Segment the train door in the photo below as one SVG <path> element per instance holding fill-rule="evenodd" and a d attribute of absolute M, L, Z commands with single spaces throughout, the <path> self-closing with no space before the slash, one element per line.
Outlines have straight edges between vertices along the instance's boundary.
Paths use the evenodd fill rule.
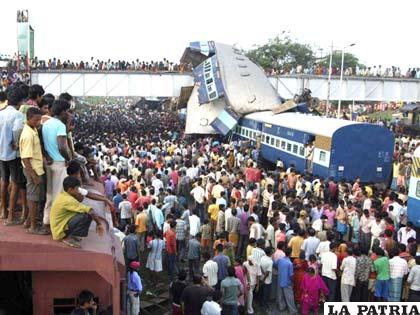
<path fill-rule="evenodd" d="M 312 173 L 313 171 L 313 165 L 314 155 L 315 145 L 314 147 L 315 136 L 310 135 L 305 144 L 303 150 L 304 148 L 305 164 L 305 169 L 308 171 L 306 172 Z"/>
<path fill-rule="evenodd" d="M 408 203 L 408 210 L 407 212 L 409 221 L 413 222 L 416 227 L 420 229 L 420 146 L 414 152 L 412 169 L 411 170 L 411 175 L 409 184 Z"/>
<path fill-rule="evenodd" d="M 256 148 L 259 152 L 261 148 L 261 134 L 259 133 L 256 134 L 256 140 L 255 138 L 256 144 Z"/>

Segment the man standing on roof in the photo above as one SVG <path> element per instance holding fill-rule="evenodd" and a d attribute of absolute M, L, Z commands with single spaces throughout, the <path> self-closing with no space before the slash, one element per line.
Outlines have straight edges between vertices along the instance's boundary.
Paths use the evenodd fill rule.
<path fill-rule="evenodd" d="M 42 130 L 43 143 L 47 156 L 48 165 L 46 166 L 47 196 L 44 212 L 43 222 L 46 227 L 49 227 L 50 223 L 50 213 L 52 204 L 56 196 L 62 191 L 64 178 L 66 178 L 66 164 L 70 163 L 71 157 L 70 150 L 68 145 L 66 128 L 67 112 L 70 107 L 68 102 L 58 100 L 54 102 L 52 109 L 54 117 L 51 118 L 43 125 Z"/>

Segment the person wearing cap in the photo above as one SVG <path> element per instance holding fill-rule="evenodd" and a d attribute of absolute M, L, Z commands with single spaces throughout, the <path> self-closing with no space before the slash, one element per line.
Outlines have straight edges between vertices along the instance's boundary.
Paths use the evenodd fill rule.
<path fill-rule="evenodd" d="M 132 261 L 129 265 L 127 277 L 127 292 L 128 296 L 127 303 L 127 315 L 138 315 L 140 311 L 140 295 L 143 290 L 142 282 L 140 277 L 137 271 L 140 267 L 140 263 L 137 261 Z"/>

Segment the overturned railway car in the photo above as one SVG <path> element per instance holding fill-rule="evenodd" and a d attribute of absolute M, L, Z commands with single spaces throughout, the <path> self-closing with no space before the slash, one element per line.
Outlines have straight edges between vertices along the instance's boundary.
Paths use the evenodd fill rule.
<path fill-rule="evenodd" d="M 248 140 L 254 145 L 259 146 L 261 155 L 264 159 L 274 163 L 280 160 L 287 166 L 294 164 L 298 171 L 310 170 L 314 174 L 326 178 L 331 178 L 335 180 L 360 178 L 364 182 L 387 182 L 391 174 L 394 139 L 393 133 L 386 128 L 376 125 L 298 113 L 284 113 L 275 115 L 270 111 L 249 114 L 240 119 L 234 131 L 234 137 L 239 139 Z M 310 161 L 307 156 L 305 147 L 310 143 L 314 144 Z"/>

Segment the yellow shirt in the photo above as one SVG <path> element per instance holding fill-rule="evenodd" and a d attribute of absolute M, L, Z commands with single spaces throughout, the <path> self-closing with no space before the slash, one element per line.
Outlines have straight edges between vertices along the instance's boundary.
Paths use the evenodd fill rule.
<path fill-rule="evenodd" d="M 144 212 L 140 212 L 136 217 L 135 226 L 136 224 L 136 232 L 138 233 L 142 233 L 147 231 L 147 225 L 148 217 L 146 213 Z"/>
<path fill-rule="evenodd" d="M 299 258 L 300 253 L 301 251 L 301 247 L 304 241 L 304 239 L 300 236 L 295 236 L 291 238 L 289 242 L 288 247 L 292 249 L 292 253 L 291 253 L 290 257 L 295 258 Z"/>
<path fill-rule="evenodd" d="M 213 204 L 209 205 L 208 209 L 208 213 L 209 213 L 211 218 L 213 221 L 217 221 L 218 217 L 219 207 L 220 206 L 216 204 Z"/>
<path fill-rule="evenodd" d="M 368 197 L 372 197 L 373 193 L 372 188 L 368 186 L 365 186 L 365 189 L 368 195 Z"/>
<path fill-rule="evenodd" d="M 213 187 L 212 192 L 213 197 L 218 198 L 222 197 L 221 196 L 220 193 L 225 190 L 223 186 L 219 184 L 218 184 Z"/>
<path fill-rule="evenodd" d="M 255 247 L 251 245 L 247 245 L 246 252 L 246 259 L 248 259 L 251 255 L 252 251 Z"/>
<path fill-rule="evenodd" d="M 81 203 L 72 196 L 66 192 L 61 192 L 54 201 L 52 205 L 50 217 L 50 224 L 52 235 L 54 240 L 61 240 L 66 236 L 65 231 L 67 227 L 68 222 L 78 213 L 88 213 L 90 210 L 92 208 Z"/>
<path fill-rule="evenodd" d="M 400 164 L 398 163 L 393 163 L 393 177 L 396 178 L 398 177 L 399 173 L 399 168 Z"/>
<path fill-rule="evenodd" d="M 29 125 L 25 124 L 22 131 L 19 142 L 19 147 L 21 159 L 29 158 L 32 167 L 37 175 L 42 176 L 45 172 L 43 166 L 43 159 L 40 141 L 37 130 L 30 127 Z M 25 166 L 22 161 L 23 168 Z"/>

